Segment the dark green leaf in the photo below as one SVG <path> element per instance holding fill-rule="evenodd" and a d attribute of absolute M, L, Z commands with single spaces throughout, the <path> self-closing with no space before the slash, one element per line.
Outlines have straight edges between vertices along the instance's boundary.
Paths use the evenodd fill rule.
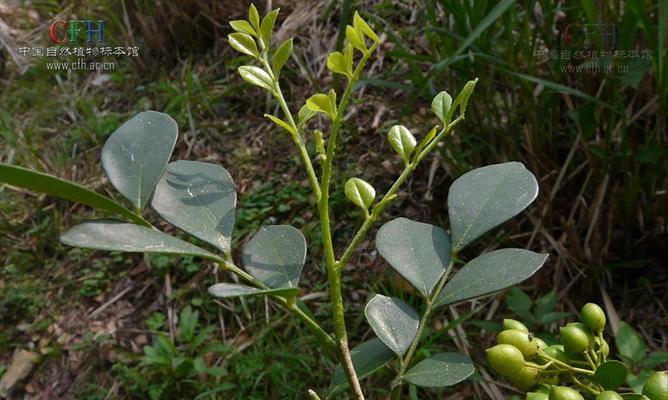
<path fill-rule="evenodd" d="M 518 214 L 528 206 L 536 197 L 538 193 L 538 184 L 534 175 L 519 162 L 509 162 L 475 169 L 463 175 L 454 182 L 449 190 L 448 203 L 452 234 L 453 251 L 458 252 L 467 245 L 486 232 Z"/>
<path fill-rule="evenodd" d="M 354 368 L 359 379 L 365 378 L 383 367 L 395 358 L 395 354 L 378 338 L 374 338 L 355 347 L 350 352 Z M 348 383 L 345 374 L 340 364 L 336 367 L 329 389 L 331 395 L 348 387 Z"/>
<path fill-rule="evenodd" d="M 620 355 L 636 363 L 644 359 L 647 348 L 645 342 L 639 333 L 634 330 L 630 325 L 625 322 L 622 322 L 615 337 L 615 341 Z"/>
<path fill-rule="evenodd" d="M 600 365 L 596 370 L 595 374 L 592 378 L 592 381 L 601 385 L 607 390 L 616 390 L 625 380 L 627 376 L 627 370 L 623 363 L 614 360 L 612 361 L 608 361 Z"/>
<path fill-rule="evenodd" d="M 476 371 L 470 358 L 460 353 L 441 353 L 433 356 L 418 363 L 406 372 L 405 377 L 406 381 L 417 386 L 426 387 L 445 387 L 454 385 L 464 380 L 473 374 Z"/>
<path fill-rule="evenodd" d="M 519 283 L 533 275 L 544 263 L 548 256 L 521 249 L 502 249 L 483 254 L 467 263 L 446 285 L 436 301 L 437 306 L 452 304 L 493 293 Z"/>
<path fill-rule="evenodd" d="M 450 241 L 445 231 L 438 227 L 404 218 L 397 218 L 383 225 L 378 232 L 376 238 L 376 245 L 381 256 L 403 277 L 408 281 L 425 297 L 429 296 L 443 274 L 450 260 Z"/>
<path fill-rule="evenodd" d="M 399 356 L 403 356 L 410 346 L 417 332 L 419 324 L 420 317 L 416 311 L 409 305 L 399 299 L 376 294 L 367 304 L 364 311 L 368 322 L 378 337 L 393 351 Z"/>
<path fill-rule="evenodd" d="M 532 323 L 534 319 L 533 315 L 530 310 L 531 310 L 533 303 L 530 297 L 523 291 L 516 287 L 512 287 L 509 292 L 506 298 L 506 304 L 508 309 L 525 321 Z"/>
<path fill-rule="evenodd" d="M 299 288 L 287 288 L 265 289 L 260 289 L 239 284 L 219 283 L 211 286 L 208 290 L 211 295 L 221 298 L 229 298 L 260 295 L 274 295 L 284 297 L 293 297 L 300 294 Z"/>
<path fill-rule="evenodd" d="M 219 257 L 207 251 L 182 240 L 151 228 L 134 224 L 105 220 L 101 220 L 82 223 L 71 228 L 60 237 L 61 242 L 67 245 L 84 248 L 126 252 L 160 253 L 197 256 L 216 261 L 220 261 Z"/>
<path fill-rule="evenodd" d="M 102 165 L 109 179 L 116 189 L 127 198 L 136 209 L 143 209 L 147 203 L 171 156 L 178 134 L 177 124 L 169 115 L 154 111 L 147 111 L 138 114 L 119 127 L 107 140 L 102 150 Z"/>
<path fill-rule="evenodd" d="M 213 164 L 194 161 L 177 161 L 169 164 L 158 184 L 152 200 L 152 207 L 166 220 L 175 226 L 196 237 L 215 246 L 226 253 L 230 251 L 231 238 L 235 219 L 236 195 L 234 184 L 230 175 L 223 167 Z"/>
<path fill-rule="evenodd" d="M 272 225 L 261 228 L 244 247 L 242 251 L 242 260 L 247 272 L 271 288 L 293 287 L 297 286 L 306 256 L 306 242 L 304 237 L 298 229 L 287 225 Z"/>
<path fill-rule="evenodd" d="M 149 223 L 145 221 L 142 217 L 133 213 L 115 201 L 107 197 L 92 191 L 74 182 L 61 179 L 57 177 L 17 166 L 0 163 L 0 182 L 14 186 L 48 194 L 50 195 L 84 204 L 100 210 L 109 212 L 126 218 L 136 223 L 149 226 Z"/>
<path fill-rule="evenodd" d="M 643 369 L 653 369 L 664 363 L 668 362 L 668 352 L 662 351 L 653 351 L 648 354 L 646 358 L 640 362 L 640 367 Z"/>

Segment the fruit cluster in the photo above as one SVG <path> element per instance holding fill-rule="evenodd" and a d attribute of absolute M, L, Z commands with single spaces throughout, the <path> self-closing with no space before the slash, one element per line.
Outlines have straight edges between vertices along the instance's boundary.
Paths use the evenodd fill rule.
<path fill-rule="evenodd" d="M 625 398 L 614 390 L 626 379 L 626 369 L 623 364 L 617 361 L 608 360 L 610 349 L 608 344 L 603 337 L 603 331 L 606 324 L 606 315 L 597 304 L 589 303 L 581 309 L 581 322 L 570 323 L 560 328 L 560 344 L 548 345 L 541 339 L 533 336 L 524 324 L 512 319 L 504 319 L 503 329 L 497 336 L 497 345 L 487 349 L 487 359 L 492 369 L 509 380 L 518 389 L 527 392 L 526 400 L 584 400 L 585 398 L 599 400 L 621 400 Z M 650 400 L 668 400 L 668 372 L 660 371 L 653 374 L 646 383 L 642 395 L 635 395 L 637 399 Z M 561 382 L 571 386 L 560 386 Z"/>

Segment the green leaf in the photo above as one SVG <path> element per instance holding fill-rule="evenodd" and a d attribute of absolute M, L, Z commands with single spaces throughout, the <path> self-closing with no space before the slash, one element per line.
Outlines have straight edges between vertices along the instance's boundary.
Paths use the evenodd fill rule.
<path fill-rule="evenodd" d="M 400 357 L 404 355 L 409 348 L 417 333 L 420 317 L 416 311 L 409 305 L 397 298 L 389 297 L 377 294 L 367 304 L 364 311 L 366 318 L 376 335 L 395 353 Z"/>
<path fill-rule="evenodd" d="M 273 29 L 280 9 L 275 9 L 270 12 L 262 19 L 261 26 L 261 30 L 262 38 L 266 46 L 269 47 Z"/>
<path fill-rule="evenodd" d="M 653 369 L 657 367 L 663 363 L 668 362 L 668 352 L 662 351 L 653 351 L 648 354 L 646 358 L 640 362 L 640 367 L 643 369 Z"/>
<path fill-rule="evenodd" d="M 375 189 L 370 184 L 359 178 L 350 178 L 346 183 L 344 189 L 346 197 L 353 203 L 368 213 L 368 209 L 374 201 L 376 194 Z"/>
<path fill-rule="evenodd" d="M 395 151 L 402 159 L 407 166 L 409 163 L 411 154 L 412 154 L 416 146 L 417 142 L 415 138 L 407 128 L 401 125 L 394 125 L 389 131 L 388 136 L 388 140 Z"/>
<path fill-rule="evenodd" d="M 444 273 L 446 267 L 450 261 L 450 241 L 446 232 L 438 227 L 404 218 L 398 218 L 384 224 L 379 230 L 376 237 L 376 245 L 381 256 L 403 277 L 409 282 L 425 297 L 429 296 Z"/>
<path fill-rule="evenodd" d="M 486 253 L 469 262 L 447 283 L 436 301 L 436 306 L 452 304 L 493 293 L 519 283 L 532 276 L 547 260 L 549 256 L 522 249 L 502 249 Z"/>
<path fill-rule="evenodd" d="M 431 105 L 431 110 L 443 124 L 445 127 L 450 121 L 446 119 L 449 114 L 452 104 L 452 99 L 450 95 L 445 91 L 440 91 L 434 98 Z"/>
<path fill-rule="evenodd" d="M 65 244 L 76 247 L 113 251 L 128 252 L 157 253 L 197 256 L 215 261 L 222 261 L 219 257 L 203 249 L 177 238 L 154 229 L 138 225 L 108 220 L 101 220 L 82 223 L 71 228 L 60 236 L 60 241 Z"/>
<path fill-rule="evenodd" d="M 622 362 L 611 360 L 602 364 L 597 368 L 593 377 L 592 376 L 592 381 L 601 385 L 607 390 L 615 390 L 625 382 L 627 375 L 627 369 Z"/>
<path fill-rule="evenodd" d="M 92 191 L 74 182 L 61 179 L 55 176 L 27 169 L 22 167 L 0 163 L 0 183 L 5 183 L 10 185 L 44 193 L 61 198 L 81 203 L 103 211 L 106 211 L 126 218 L 136 223 L 147 226 L 151 226 L 142 217 L 133 213 L 112 199 Z"/>
<path fill-rule="evenodd" d="M 320 112 L 329 115 L 330 119 L 334 120 L 336 116 L 336 106 L 331 101 L 329 96 L 325 94 L 315 94 L 306 100 L 306 106 L 311 110 L 315 112 Z"/>
<path fill-rule="evenodd" d="M 393 359 L 395 358 L 395 354 L 378 338 L 374 338 L 355 347 L 350 352 L 353 365 L 359 379 L 363 379 L 385 366 Z M 342 366 L 339 364 L 336 368 L 329 387 L 329 394 L 330 396 L 348 387 L 348 383 Z"/>
<path fill-rule="evenodd" d="M 283 42 L 276 50 L 273 55 L 272 60 L 272 65 L 273 71 L 278 77 L 283 67 L 290 57 L 293 51 L 293 39 L 291 38 Z"/>
<path fill-rule="evenodd" d="M 335 73 L 341 74 L 351 78 L 353 73 L 352 68 L 352 64 L 348 64 L 348 59 L 344 53 L 340 52 L 334 52 L 328 55 L 327 61 L 327 65 L 328 69 Z"/>
<path fill-rule="evenodd" d="M 259 58 L 259 52 L 256 44 L 254 39 L 250 35 L 243 33 L 236 32 L 228 35 L 228 40 L 230 45 L 236 50 L 244 54 Z"/>
<path fill-rule="evenodd" d="M 286 288 L 264 289 L 260 289 L 239 284 L 219 283 L 209 287 L 208 292 L 212 295 L 219 298 L 230 298 L 247 296 L 266 295 L 274 295 L 284 297 L 294 297 L 300 294 L 300 288 Z"/>
<path fill-rule="evenodd" d="M 348 25 L 345 32 L 346 38 L 351 45 L 363 53 L 367 53 L 367 48 L 363 37 L 361 37 L 356 29 L 352 26 Z"/>
<path fill-rule="evenodd" d="M 506 304 L 507 308 L 523 320 L 529 324 L 534 323 L 534 317 L 531 310 L 533 303 L 530 297 L 523 291 L 516 287 L 512 287 L 506 297 Z"/>
<path fill-rule="evenodd" d="M 538 184 L 534 175 L 519 162 L 509 162 L 475 169 L 463 175 L 454 182 L 449 190 L 448 203 L 452 234 L 453 251 L 457 252 L 486 232 L 518 214 L 528 206 L 536 197 L 538 193 Z"/>
<path fill-rule="evenodd" d="M 247 271 L 256 278 L 271 288 L 296 287 L 305 261 L 306 253 L 306 242 L 304 237 L 298 229 L 287 225 L 270 225 L 260 229 L 242 249 L 242 261 Z"/>
<path fill-rule="evenodd" d="M 354 13 L 353 25 L 355 29 L 358 33 L 363 33 L 372 40 L 377 43 L 380 43 L 380 39 L 374 31 L 370 27 L 361 17 L 357 11 Z"/>
<path fill-rule="evenodd" d="M 422 139 L 417 147 L 416 152 L 418 154 L 420 154 L 425 147 L 434 139 L 437 134 L 439 126 L 434 126 L 423 139 Z"/>
<path fill-rule="evenodd" d="M 314 117 L 317 113 L 318 112 L 311 109 L 306 105 L 303 105 L 300 109 L 298 113 L 298 126 L 300 127 L 304 125 L 307 121 Z"/>
<path fill-rule="evenodd" d="M 622 322 L 615 337 L 615 341 L 620 355 L 636 363 L 644 359 L 647 348 L 645 342 L 639 333 L 634 330 L 630 325 L 625 322 Z"/>
<path fill-rule="evenodd" d="M 218 165 L 202 162 L 180 160 L 169 164 L 158 184 L 152 200 L 152 207 L 157 211 L 159 215 L 173 225 L 227 253 L 230 251 L 231 239 L 235 221 L 236 194 L 233 180 L 226 169 Z"/>
<path fill-rule="evenodd" d="M 445 387 L 454 385 L 464 380 L 473 374 L 476 371 L 470 358 L 460 353 L 439 353 L 418 363 L 407 371 L 404 377 L 406 381 L 417 386 L 426 387 Z"/>
<path fill-rule="evenodd" d="M 234 20 L 229 23 L 232 28 L 237 32 L 248 34 L 257 38 L 258 34 L 249 22 L 245 20 Z"/>
<path fill-rule="evenodd" d="M 162 175 L 172 153 L 178 134 L 177 124 L 169 115 L 154 111 L 146 111 L 138 114 L 119 127 L 107 140 L 102 150 L 102 165 L 109 179 L 116 189 L 127 198 L 136 209 L 143 209 L 149 200 L 159 179 Z"/>
<path fill-rule="evenodd" d="M 179 340 L 185 343 L 190 343 L 195 335 L 195 331 L 198 325 L 199 315 L 199 311 L 193 311 L 190 306 L 184 307 L 179 316 Z"/>
<path fill-rule="evenodd" d="M 514 2 L 514 0 L 500 0 L 494 7 L 478 24 L 475 28 L 466 38 L 457 49 L 450 57 L 453 58 L 459 55 L 471 45 L 481 34 L 507 11 Z"/>
<path fill-rule="evenodd" d="M 269 75 L 262 69 L 258 67 L 252 66 L 242 66 L 238 68 L 240 76 L 247 82 L 270 91 L 274 91 L 274 85 L 273 81 Z"/>
<path fill-rule="evenodd" d="M 284 129 L 293 135 L 297 133 L 293 128 L 293 127 L 286 122 L 275 116 L 270 114 L 264 114 L 265 117 L 269 119 L 273 122 L 278 126 Z"/>
<path fill-rule="evenodd" d="M 478 81 L 478 77 L 475 80 L 469 81 L 466 83 L 464 87 L 457 96 L 455 100 L 449 109 L 445 118 L 446 122 L 449 123 L 452 119 L 458 108 L 461 116 L 465 115 L 465 111 L 468 104 L 469 99 Z"/>
<path fill-rule="evenodd" d="M 251 24 L 257 32 L 261 32 L 260 17 L 257 9 L 254 4 L 251 3 L 249 10 L 248 20 L 249 20 Z"/>

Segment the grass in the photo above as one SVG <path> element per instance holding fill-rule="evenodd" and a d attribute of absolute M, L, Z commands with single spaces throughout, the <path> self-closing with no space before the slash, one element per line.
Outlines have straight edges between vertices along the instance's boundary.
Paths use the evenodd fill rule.
<path fill-rule="evenodd" d="M 364 14 L 386 37 L 381 56 L 359 88 L 371 100 L 353 98 L 353 111 L 338 160 L 357 164 L 348 174 L 366 178 L 380 191 L 388 185 L 398 166 L 384 157 L 392 152 L 384 137 L 390 125 L 401 122 L 421 137 L 434 123 L 427 109 L 433 94 L 443 89 L 455 92 L 470 78 L 481 77 L 465 123 L 436 159 L 423 165 L 389 213 L 446 225 L 443 187 L 473 166 L 520 159 L 540 178 L 541 195 L 529 214 L 488 238 L 482 246 L 493 247 L 504 241 L 552 253 L 552 264 L 523 288 L 529 296 L 500 296 L 452 308 L 437 316 L 426 352 L 465 350 L 480 365 L 485 365 L 479 348 L 489 345 L 493 322 L 513 313 L 512 299 L 537 302 L 555 287 L 558 312 L 574 312 L 583 301 L 599 300 L 599 284 L 623 320 L 642 327 L 651 348 L 666 347 L 660 332 L 666 321 L 666 273 L 662 263 L 665 229 L 667 75 L 665 41 L 666 2 L 583 3 L 565 7 L 554 1 L 541 2 L 542 10 L 521 2 L 431 0 L 407 6 L 388 0 L 360 4 Z M 94 215 L 81 206 L 0 187 L 0 327 L 0 371 L 9 364 L 14 349 L 33 346 L 47 356 L 30 383 L 38 389 L 69 380 L 61 366 L 81 377 L 60 394 L 82 399 L 147 398 L 146 386 L 159 393 L 163 377 L 141 365 L 142 346 L 154 343 L 157 331 L 171 335 L 179 312 L 188 304 L 202 314 L 202 326 L 214 329 L 207 342 L 222 348 L 210 358 L 226 368 L 224 380 L 201 375 L 172 392 L 194 388 L 206 398 L 302 398 L 307 388 L 325 389 L 334 366 L 318 353 L 306 329 L 263 300 L 215 304 L 203 289 L 214 280 L 214 267 L 195 259 L 114 255 L 69 249 L 57 243 L 58 229 Z M 104 16 L 113 42 L 139 44 L 145 52 L 139 59 L 122 61 L 101 88 L 90 84 L 91 74 L 48 71 L 44 62 L 36 62 L 21 75 L 10 62 L 5 67 L 0 98 L 0 160 L 65 176 L 107 194 L 112 192 L 99 167 L 99 149 L 108 135 L 126 119 L 146 107 L 166 111 L 178 121 L 181 132 L 177 156 L 218 163 L 230 168 L 240 196 L 235 243 L 242 244 L 261 224 L 293 223 L 305 233 L 311 249 L 319 248 L 319 229 L 311 209 L 312 202 L 288 140 L 260 116 L 275 107 L 236 76 L 235 68 L 246 60 L 233 56 L 224 42 L 208 32 L 226 33 L 222 21 L 234 17 L 236 6 L 195 1 L 190 9 L 170 5 L 158 11 L 150 1 L 111 2 L 99 0 L 72 10 L 79 15 Z M 564 48 L 563 32 L 568 22 L 586 23 L 599 21 L 619 25 L 618 50 L 651 49 L 655 56 L 651 63 L 634 63 L 626 74 L 591 74 L 562 71 L 563 62 L 540 58 L 535 51 Z M 305 12 L 301 4 L 285 5 L 282 16 L 298 11 L 305 15 L 291 68 L 284 72 L 285 88 L 295 105 L 315 90 L 334 83 L 321 73 L 324 53 L 335 41 L 343 5 L 332 1 L 332 7 Z M 355 344 L 369 338 L 370 332 L 360 310 L 372 293 L 390 293 L 412 304 L 419 300 L 376 256 L 372 240 L 364 244 L 344 275 L 348 321 Z M 310 252 L 303 280 L 313 295 L 308 301 L 318 320 L 327 322 L 329 307 L 319 295 L 325 288 L 320 254 Z M 486 380 L 479 376 L 475 382 L 442 392 L 411 389 L 410 398 L 435 399 L 458 392 L 467 397 L 486 398 Z M 342 182 L 335 182 L 332 204 L 336 221 L 359 221 L 343 195 Z M 380 398 L 393 373 L 383 370 L 365 381 L 365 386 L 378 388 L 369 398 Z M 90 320 L 86 316 L 130 286 L 130 290 L 107 311 Z M 334 223 L 335 238 L 342 242 L 354 232 L 354 223 Z M 62 9 L 59 1 L 38 4 L 46 22 Z M 102 326 L 116 326 L 116 330 L 92 340 Z M 146 324 L 156 314 L 165 319 L 157 329 Z M 547 335 L 555 327 L 548 323 L 539 326 Z M 32 27 L 29 20 L 20 20 L 20 28 Z M 101 383 L 95 387 L 84 383 L 91 378 Z"/>

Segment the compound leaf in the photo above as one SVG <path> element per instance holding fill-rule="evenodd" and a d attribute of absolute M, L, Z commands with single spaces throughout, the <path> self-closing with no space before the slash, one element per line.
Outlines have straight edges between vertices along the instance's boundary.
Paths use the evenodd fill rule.
<path fill-rule="evenodd" d="M 177 124 L 169 115 L 154 111 L 146 111 L 138 114 L 119 127 L 107 140 L 102 150 L 102 165 L 109 179 L 116 189 L 128 199 L 135 209 L 143 209 L 149 200 L 159 179 L 162 175 L 172 153 L 178 134 Z"/>
<path fill-rule="evenodd" d="M 452 235 L 453 251 L 458 252 L 467 245 L 486 232 L 518 214 L 528 206 L 536 197 L 538 193 L 538 184 L 534 175 L 519 162 L 509 162 L 475 169 L 463 175 L 455 181 L 449 189 L 448 204 Z"/>
<path fill-rule="evenodd" d="M 377 249 L 383 258 L 403 277 L 409 282 L 425 297 L 429 296 L 443 274 L 450 260 L 450 241 L 446 232 L 438 227 L 404 218 L 397 218 L 383 225 L 378 232 L 376 238 Z"/>
<path fill-rule="evenodd" d="M 152 200 L 152 206 L 160 216 L 175 226 L 196 237 L 216 247 L 226 253 L 230 251 L 231 239 L 235 218 L 236 194 L 233 180 L 226 169 L 218 165 L 202 162 L 181 160 L 169 164 L 159 182 Z"/>
<path fill-rule="evenodd" d="M 416 311 L 409 305 L 399 299 L 376 294 L 367 304 L 365 308 L 365 315 L 370 325 L 378 337 L 394 352 L 400 357 L 405 354 L 416 335 L 418 329 L 420 317 Z"/>
<path fill-rule="evenodd" d="M 306 242 L 304 237 L 298 229 L 287 225 L 270 225 L 260 229 L 242 249 L 242 261 L 247 271 L 256 278 L 271 288 L 296 287 L 305 261 L 306 253 Z"/>

